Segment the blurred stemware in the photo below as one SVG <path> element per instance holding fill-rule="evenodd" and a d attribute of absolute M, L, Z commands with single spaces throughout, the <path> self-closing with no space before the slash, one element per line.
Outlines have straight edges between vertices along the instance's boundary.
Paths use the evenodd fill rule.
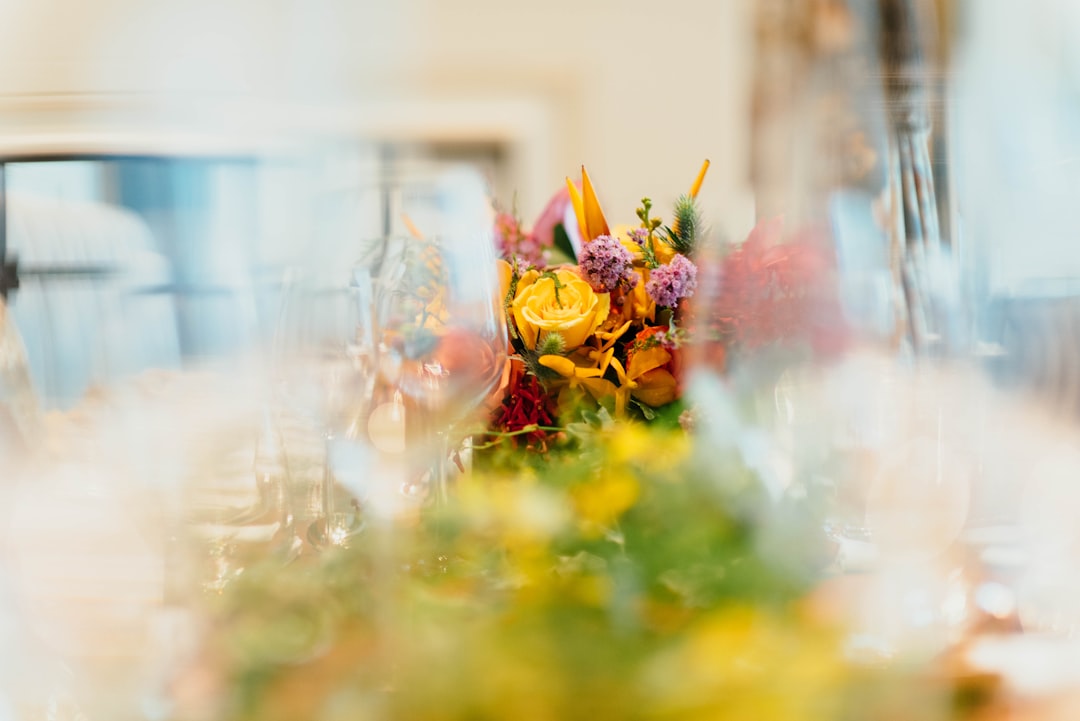
<path fill-rule="evenodd" d="M 357 265 L 348 280 L 311 274 L 292 277 L 287 289 L 275 341 L 275 354 L 278 413 L 288 470 L 288 487 L 285 494 L 289 500 L 292 523 L 305 527 L 307 540 L 317 546 L 340 544 L 362 527 L 359 499 L 351 496 L 340 485 L 337 470 L 341 464 L 366 468 L 367 443 L 363 435 L 373 393 L 377 357 L 373 321 L 372 286 L 368 268 Z"/>
<path fill-rule="evenodd" d="M 461 425 L 497 385 L 502 376 L 507 354 L 506 330 L 501 314 L 490 208 L 482 181 L 474 172 L 459 170 L 428 178 L 411 178 L 399 186 L 397 196 L 400 218 L 410 232 L 391 245 L 378 280 L 377 303 L 382 360 L 379 374 L 395 403 L 402 404 L 409 453 L 419 465 L 412 476 L 429 475 L 429 492 L 435 503 L 446 500 L 450 450 L 463 434 Z"/>
<path fill-rule="evenodd" d="M 185 526 L 199 550 L 195 556 L 181 559 L 185 563 L 197 561 L 199 566 L 189 569 L 202 591 L 219 592 L 251 563 L 269 555 L 279 554 L 288 560 L 297 556 L 301 546 L 296 538 L 289 499 L 284 494 L 288 476 L 281 436 L 268 411 L 250 410 L 220 426 L 214 426 L 190 451 L 189 479 L 185 484 Z M 262 419 L 251 423 L 252 414 Z"/>

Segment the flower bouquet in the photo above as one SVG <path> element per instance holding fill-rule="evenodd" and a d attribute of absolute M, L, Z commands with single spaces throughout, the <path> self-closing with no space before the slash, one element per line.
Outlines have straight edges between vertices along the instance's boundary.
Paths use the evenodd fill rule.
<path fill-rule="evenodd" d="M 609 226 L 587 171 L 583 167 L 580 188 L 568 178 L 565 192 L 555 197 L 532 232 L 525 232 L 513 216 L 500 213 L 496 225 L 505 316 L 513 353 L 495 400 L 490 428 L 492 438 L 542 450 L 549 448 L 554 436 L 581 420 L 678 417 L 681 392 L 681 348 L 687 335 L 688 302 L 697 288 L 698 268 L 694 260 L 703 225 L 695 199 L 710 165 L 706 160 L 689 192 L 677 199 L 670 224 L 653 215 L 653 203 L 645 197 L 637 211 L 638 225 Z M 548 266 L 552 254 L 561 253 L 569 262 Z"/>

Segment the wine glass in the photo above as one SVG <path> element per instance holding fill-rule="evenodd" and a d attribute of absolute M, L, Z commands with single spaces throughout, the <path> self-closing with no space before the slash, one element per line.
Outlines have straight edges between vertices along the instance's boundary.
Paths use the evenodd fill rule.
<path fill-rule="evenodd" d="M 416 477 L 429 477 L 428 494 L 437 504 L 446 501 L 450 449 L 463 433 L 460 425 L 500 381 L 507 354 L 507 337 L 502 313 L 489 203 L 484 185 L 475 172 L 459 168 L 426 178 L 413 178 L 396 188 L 398 219 L 409 231 L 389 246 L 377 284 L 377 309 L 381 351 L 380 378 L 404 413 L 405 433 L 411 459 L 421 465 L 413 470 Z"/>
<path fill-rule="evenodd" d="M 341 545 L 362 527 L 359 499 L 350 496 L 340 485 L 339 471 L 343 465 L 365 467 L 367 448 L 364 432 L 374 386 L 376 359 L 371 280 L 367 267 L 355 266 L 347 280 L 327 273 L 297 273 L 288 283 L 275 341 L 276 386 L 279 404 L 278 421 L 284 441 L 289 483 L 287 494 L 294 523 L 306 527 L 306 539 L 316 546 Z"/>

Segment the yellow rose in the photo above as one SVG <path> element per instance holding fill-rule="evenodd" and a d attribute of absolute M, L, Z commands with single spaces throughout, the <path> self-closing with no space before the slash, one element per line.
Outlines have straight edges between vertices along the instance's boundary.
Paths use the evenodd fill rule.
<path fill-rule="evenodd" d="M 571 270 L 561 268 L 554 271 L 554 277 L 548 274 L 540 275 L 534 271 L 528 272 L 520 279 L 512 308 L 517 327 L 527 347 L 533 350 L 548 333 L 557 332 L 563 337 L 566 350 L 572 350 L 584 344 L 588 339 L 607 318 L 610 308 L 610 297 L 608 293 L 597 293 L 579 276 Z"/>

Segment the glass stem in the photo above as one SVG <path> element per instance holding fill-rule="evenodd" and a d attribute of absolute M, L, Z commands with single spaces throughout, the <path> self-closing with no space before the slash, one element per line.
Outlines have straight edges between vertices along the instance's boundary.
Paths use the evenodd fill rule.
<path fill-rule="evenodd" d="M 436 443 L 437 451 L 433 492 L 435 506 L 445 506 L 448 502 L 450 437 L 448 432 L 440 431 L 437 435 Z"/>
<path fill-rule="evenodd" d="M 315 518 L 315 522 L 322 521 L 329 531 L 330 520 L 334 517 L 334 475 L 331 465 L 332 446 L 334 438 L 332 433 L 327 433 L 324 440 L 324 456 L 323 473 L 317 514 L 322 518 Z"/>

